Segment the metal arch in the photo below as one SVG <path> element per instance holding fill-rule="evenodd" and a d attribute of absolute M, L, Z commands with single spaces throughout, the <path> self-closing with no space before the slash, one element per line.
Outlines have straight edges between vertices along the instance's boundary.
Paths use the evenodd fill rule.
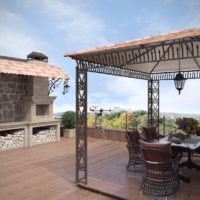
<path fill-rule="evenodd" d="M 85 62 L 81 61 L 77 61 L 76 74 L 76 183 L 82 183 L 87 184 L 87 71 L 86 69 L 87 65 Z"/>
<path fill-rule="evenodd" d="M 152 126 L 153 124 L 157 129 L 159 134 L 159 81 L 157 80 L 148 80 L 148 126 Z"/>
<path fill-rule="evenodd" d="M 127 77 L 132 78 L 138 79 L 147 80 L 151 78 L 149 73 L 141 72 L 129 69 L 122 68 L 118 67 L 110 66 L 99 64 L 97 64 L 89 62 L 88 64 L 87 71 L 92 72 L 105 74 L 119 76 Z"/>

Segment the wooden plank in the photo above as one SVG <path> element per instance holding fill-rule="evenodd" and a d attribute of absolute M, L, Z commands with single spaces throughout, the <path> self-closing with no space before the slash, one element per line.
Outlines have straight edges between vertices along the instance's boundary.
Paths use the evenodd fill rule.
<path fill-rule="evenodd" d="M 20 200 L 24 199 L 35 200 L 50 200 L 73 199 L 77 200 L 110 199 L 102 195 L 87 191 L 79 188 L 74 184 L 75 174 L 75 142 L 73 138 L 71 139 L 63 139 L 59 142 L 52 143 L 26 148 L 17 149 L 13 150 L 1 151 L 0 154 L 0 199 L 9 200 Z"/>
<path fill-rule="evenodd" d="M 24 199 L 35 200 L 64 200 L 69 199 L 76 200 L 100 200 L 113 199 L 87 190 L 79 189 L 74 182 L 75 178 L 75 142 L 74 138 L 62 138 L 60 142 L 51 143 L 32 147 L 27 147 L 19 149 L 9 150 L 0 152 L 0 199 L 9 200 L 20 200 Z M 128 159 L 128 152 L 126 148 L 126 143 L 122 142 L 104 141 L 100 139 L 88 138 L 88 187 L 98 191 L 120 197 L 123 199 L 132 199 L 137 200 L 141 199 L 140 192 L 140 186 L 142 179 L 142 173 L 126 172 L 126 166 Z M 198 171 L 185 169 L 180 169 L 183 173 L 191 178 L 191 183 L 187 184 L 181 182 L 178 192 L 167 198 L 173 200 L 195 200 L 200 198 L 199 181 L 200 183 L 200 174 Z M 143 195 L 142 199 L 156 199 L 145 195 Z M 200 163 L 200 158 L 195 156 L 195 162 Z M 155 198 L 158 199 L 165 199 L 163 198 Z"/>

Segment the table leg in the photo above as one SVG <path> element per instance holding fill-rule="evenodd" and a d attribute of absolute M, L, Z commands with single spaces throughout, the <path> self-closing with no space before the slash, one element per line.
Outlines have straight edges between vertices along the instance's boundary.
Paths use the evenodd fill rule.
<path fill-rule="evenodd" d="M 190 178 L 185 176 L 181 173 L 179 171 L 179 176 L 180 180 L 181 180 L 186 183 L 190 183 Z"/>
<path fill-rule="evenodd" d="M 189 151 L 191 150 L 187 151 L 188 155 L 188 160 L 179 164 L 180 167 L 186 167 L 190 169 L 195 168 L 196 170 L 200 170 L 200 166 L 199 166 L 195 163 L 192 161 L 191 156 L 191 151 Z"/>

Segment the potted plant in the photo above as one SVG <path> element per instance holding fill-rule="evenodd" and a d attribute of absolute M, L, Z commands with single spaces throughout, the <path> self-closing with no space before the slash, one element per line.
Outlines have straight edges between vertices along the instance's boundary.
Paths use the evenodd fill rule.
<path fill-rule="evenodd" d="M 181 130 L 189 136 L 190 134 L 194 134 L 197 131 L 199 123 L 198 120 L 197 120 L 193 118 L 188 118 L 185 117 L 181 118 L 177 118 L 176 120 L 176 124 L 177 124 L 179 129 Z"/>
<path fill-rule="evenodd" d="M 63 132 L 63 136 L 66 137 L 74 137 L 75 135 L 75 112 L 73 111 L 67 111 L 63 113 L 61 119 L 62 124 L 64 128 Z"/>

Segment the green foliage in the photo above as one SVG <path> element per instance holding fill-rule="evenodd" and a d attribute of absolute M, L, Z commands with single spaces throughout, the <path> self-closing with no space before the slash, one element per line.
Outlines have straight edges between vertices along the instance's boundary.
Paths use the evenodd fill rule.
<path fill-rule="evenodd" d="M 133 111 L 133 115 L 141 116 L 142 115 L 146 115 L 148 113 L 146 111 L 142 110 L 135 110 L 137 111 Z"/>
<path fill-rule="evenodd" d="M 146 113 L 145 115 L 143 115 L 139 116 L 139 122 L 140 122 L 138 126 L 138 130 L 140 130 L 141 131 L 143 127 L 149 126 L 148 125 L 148 117 Z"/>
<path fill-rule="evenodd" d="M 174 134 L 175 137 L 181 139 L 179 140 L 184 140 L 186 137 L 186 135 L 182 133 L 179 132 L 179 133 Z"/>
<path fill-rule="evenodd" d="M 88 127 L 93 127 L 95 123 L 95 114 L 93 113 L 91 113 L 88 115 L 87 122 Z"/>
<path fill-rule="evenodd" d="M 107 114 L 106 113 L 105 118 L 109 119 L 107 120 L 112 120 L 116 118 L 119 118 L 120 116 L 123 112 L 112 112 L 114 113 Z"/>
<path fill-rule="evenodd" d="M 126 127 L 126 121 L 127 123 L 127 128 L 130 129 L 137 129 L 141 132 L 142 128 L 148 126 L 148 116 L 146 111 L 142 110 L 137 110 L 133 112 L 124 112 L 124 111 L 107 114 L 106 115 L 102 117 L 101 122 L 102 122 L 102 126 L 108 128 L 112 128 L 125 129 Z M 160 118 L 159 123 L 159 129 L 160 134 L 170 134 L 168 133 L 175 134 L 180 133 L 180 130 L 181 130 L 186 133 L 196 133 L 198 129 L 199 131 L 199 135 L 200 133 L 199 123 L 196 119 L 192 118 L 180 118 L 176 119 L 168 118 Z M 179 121 L 182 120 L 186 121 L 187 125 L 186 129 L 179 129 L 178 125 L 178 121 Z M 89 115 L 88 118 L 88 125 L 91 126 L 94 122 L 94 116 Z"/>
<path fill-rule="evenodd" d="M 63 113 L 61 119 L 62 125 L 63 123 L 64 128 L 71 129 L 75 128 L 75 112 L 73 111 L 67 111 Z"/>
<path fill-rule="evenodd" d="M 176 133 L 178 128 L 176 124 L 176 123 L 175 119 L 167 118 L 163 119 L 165 118 L 161 118 L 160 121 L 159 129 L 161 134 L 163 133 L 164 134 Z M 165 127 L 165 131 L 164 129 Z"/>
<path fill-rule="evenodd" d="M 177 124 L 179 129 L 188 134 L 194 134 L 198 129 L 199 123 L 196 119 L 192 118 L 188 118 L 184 117 L 182 118 L 177 118 L 176 120 L 176 124 Z"/>
<path fill-rule="evenodd" d="M 141 130 L 143 126 L 147 126 L 147 116 L 146 111 L 139 110 L 131 113 L 129 112 L 119 112 L 108 114 L 105 115 L 102 119 L 102 124 L 104 127 L 111 128 L 125 129 L 126 127 L 126 121 L 127 123 L 127 128 L 130 129 L 137 129 Z"/>
<path fill-rule="evenodd" d="M 140 124 L 140 121 L 138 116 L 133 115 L 132 119 L 128 128 L 135 129 L 137 129 L 139 124 Z"/>
<path fill-rule="evenodd" d="M 126 126 L 126 113 L 127 115 L 127 120 L 128 124 L 130 120 L 129 119 L 129 114 L 128 114 L 125 112 L 117 112 L 115 113 L 107 114 L 104 118 L 103 116 L 102 122 L 104 127 L 113 128 L 123 128 L 123 130 Z"/>

